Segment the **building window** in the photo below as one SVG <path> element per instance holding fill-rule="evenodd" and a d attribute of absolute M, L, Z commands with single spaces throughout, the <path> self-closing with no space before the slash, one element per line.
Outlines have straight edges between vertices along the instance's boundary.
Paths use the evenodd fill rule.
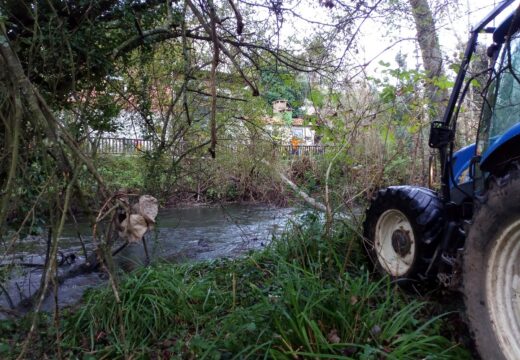
<path fill-rule="evenodd" d="M 304 138 L 304 134 L 303 129 L 299 128 L 292 128 L 292 135 L 301 139 L 303 139 Z"/>

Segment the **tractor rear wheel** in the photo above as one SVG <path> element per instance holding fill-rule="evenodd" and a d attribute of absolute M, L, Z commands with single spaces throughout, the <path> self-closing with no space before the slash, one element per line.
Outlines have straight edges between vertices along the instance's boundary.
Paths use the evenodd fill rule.
<path fill-rule="evenodd" d="M 492 179 L 488 192 L 476 212 L 466 240 L 463 262 L 463 275 L 464 295 L 468 320 L 477 348 L 483 359 L 506 360 L 520 360 L 520 171 L 514 170 L 501 179 Z"/>
<path fill-rule="evenodd" d="M 417 279 L 424 275 L 429 267 L 444 224 L 442 207 L 442 203 L 435 192 L 425 188 L 406 186 L 393 186 L 379 191 L 376 195 L 367 211 L 364 226 L 364 243 L 368 253 L 377 270 L 392 277 L 393 279 L 402 281 Z"/>

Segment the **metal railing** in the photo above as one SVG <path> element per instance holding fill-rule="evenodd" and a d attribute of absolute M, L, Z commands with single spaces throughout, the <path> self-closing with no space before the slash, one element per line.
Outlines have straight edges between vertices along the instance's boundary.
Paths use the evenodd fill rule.
<path fill-rule="evenodd" d="M 302 145 L 294 146 L 290 144 L 289 145 L 281 144 L 276 146 L 278 152 L 280 156 L 284 157 L 295 156 L 303 156 L 312 157 L 321 156 L 325 153 L 327 149 L 334 148 L 330 145 Z"/>
<path fill-rule="evenodd" d="M 132 138 L 105 137 L 97 139 L 97 152 L 101 154 L 128 155 L 138 154 L 141 151 L 152 151 L 154 148 L 154 144 L 153 140 L 148 140 Z M 336 147 L 332 145 L 302 145 L 294 146 L 290 144 L 272 144 L 273 150 L 280 156 L 285 158 L 288 157 L 303 156 L 314 157 L 323 155 L 327 150 Z M 244 146 L 237 146 L 231 143 L 224 145 L 229 149 L 234 149 L 237 151 Z M 89 142 L 88 149 L 90 151 L 92 146 Z M 245 145 L 247 147 L 252 147 L 255 145 Z M 177 152 L 183 152 L 180 148 Z M 185 146 L 180 147 L 185 150 Z M 225 142 L 230 142 L 229 140 Z"/>
<path fill-rule="evenodd" d="M 97 142 L 97 152 L 103 154 L 108 154 L 129 155 L 137 153 L 140 151 L 150 151 L 154 149 L 154 144 L 152 140 L 148 140 L 131 138 L 122 138 L 104 137 L 96 140 Z M 93 145 L 90 142 L 87 149 L 90 151 Z"/>

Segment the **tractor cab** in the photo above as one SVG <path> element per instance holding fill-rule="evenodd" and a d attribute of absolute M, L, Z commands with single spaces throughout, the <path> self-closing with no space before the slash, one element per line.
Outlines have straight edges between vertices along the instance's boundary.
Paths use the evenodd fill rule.
<path fill-rule="evenodd" d="M 472 201 L 473 197 L 485 190 L 485 180 L 490 174 L 500 175 L 507 171 L 510 164 L 520 158 L 520 17 L 516 20 L 517 12 L 514 12 L 495 29 L 486 29 L 493 32 L 493 43 L 488 49 L 488 55 L 491 59 L 491 63 L 488 80 L 484 87 L 484 95 L 477 139 L 476 143 L 465 147 L 453 153 L 446 160 L 446 177 L 449 177 L 449 197 L 445 196 L 451 203 L 460 204 L 464 201 Z M 452 124 L 453 132 L 456 125 L 456 116 L 459 110 L 456 109 Z M 464 95 L 464 91 L 459 90 L 461 99 Z M 450 131 L 450 137 L 455 136 Z M 468 82 L 472 80 L 464 79 Z M 461 102 L 459 98 L 459 108 Z"/>
<path fill-rule="evenodd" d="M 519 13 L 515 12 L 494 32 L 493 57 L 496 59 L 488 85 L 487 94 L 484 101 L 477 143 L 477 155 L 481 155 L 480 168 L 484 171 L 495 173 L 507 170 L 508 163 L 514 161 L 520 157 L 520 34 L 519 30 L 520 24 L 520 19 L 515 19 Z"/>

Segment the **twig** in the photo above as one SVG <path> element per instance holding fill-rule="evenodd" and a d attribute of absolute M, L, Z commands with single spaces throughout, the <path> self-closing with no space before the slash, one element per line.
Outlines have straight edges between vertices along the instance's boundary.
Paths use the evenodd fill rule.
<path fill-rule="evenodd" d="M 218 98 L 235 101 L 245 102 L 249 101 L 247 99 L 239 98 L 232 97 L 219 94 L 216 94 L 218 95 L 214 95 Z M 187 90 L 188 92 L 192 92 L 205 96 L 213 96 L 212 94 L 199 90 L 194 89 L 192 88 L 188 88 Z"/>
<path fill-rule="evenodd" d="M 21 315 L 18 311 L 11 309 L 10 309 L 0 306 L 0 312 L 5 313 L 12 316 L 20 317 Z"/>
<path fill-rule="evenodd" d="M 7 301 L 11 309 L 15 309 L 13 308 L 15 307 L 11 297 L 9 293 L 1 283 L 0 284 L 0 288 L 4 293 L 6 296 Z"/>
<path fill-rule="evenodd" d="M 61 360 L 62 358 L 61 340 L 60 319 L 60 314 L 58 294 L 59 290 L 59 282 L 57 281 L 58 275 L 58 268 L 57 266 L 53 269 L 55 270 L 54 275 L 52 278 L 52 281 L 54 293 L 54 324 L 56 331 L 56 345 L 57 359 Z M 63 212 L 66 213 L 66 211 Z"/>
<path fill-rule="evenodd" d="M 20 140 L 20 135 L 23 111 L 22 106 L 21 98 L 18 87 L 14 93 L 14 114 L 12 130 L 8 144 L 11 143 L 11 158 L 9 162 L 9 169 L 4 189 L 4 194 L 0 206 L 0 236 L 3 232 L 4 220 L 6 219 L 12 193 L 12 189 L 14 184 L 14 180 L 18 166 L 18 159 Z M 5 247 L 5 242 L 2 235 L 0 237 Z M 4 41 L 2 40 L 3 34 L 0 34 L 0 42 Z M 0 48 L 4 48 L 7 45 L 1 45 Z"/>
<path fill-rule="evenodd" d="M 125 241 L 121 246 L 112 252 L 112 256 L 115 256 L 116 255 L 124 249 L 129 243 L 128 241 Z"/>
<path fill-rule="evenodd" d="M 79 229 L 78 223 L 76 218 L 72 211 L 73 210 L 69 208 L 69 213 L 74 222 L 77 235 L 80 242 L 85 259 L 87 259 L 88 255 L 85 245 L 80 232 Z"/>
<path fill-rule="evenodd" d="M 33 334 L 36 329 L 37 316 L 47 293 L 50 277 L 55 275 L 57 265 L 56 260 L 58 245 L 58 240 L 62 232 L 66 217 L 68 206 L 69 208 L 72 193 L 72 189 L 81 170 L 81 166 L 77 166 L 71 180 L 66 187 L 64 203 L 63 209 L 57 231 L 53 236 L 51 249 L 48 263 L 44 273 L 45 279 L 37 305 L 35 309 L 30 329 L 21 351 L 16 360 L 20 360 L 24 359 L 25 354 L 27 351 Z"/>

